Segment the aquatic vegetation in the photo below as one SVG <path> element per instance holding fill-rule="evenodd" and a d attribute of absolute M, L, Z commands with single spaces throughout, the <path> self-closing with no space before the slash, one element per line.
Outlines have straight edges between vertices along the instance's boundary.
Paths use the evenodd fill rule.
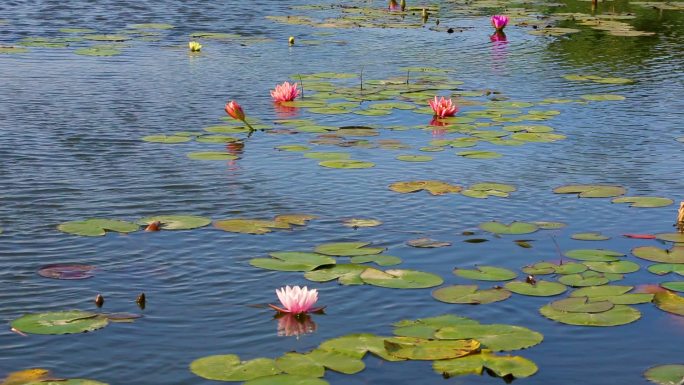
<path fill-rule="evenodd" d="M 508 23 L 509 19 L 507 16 L 503 15 L 492 15 L 490 19 L 492 25 L 497 31 L 501 31 L 505 28 Z"/>
<path fill-rule="evenodd" d="M 661 365 L 650 368 L 644 372 L 644 377 L 650 381 L 659 385 L 671 385 L 680 383 L 684 377 L 684 365 L 678 364 L 672 364 L 668 365 Z M 654 4 L 662 4 L 660 3 L 651 3 Z"/>
<path fill-rule="evenodd" d="M 297 83 L 290 83 L 286 81 L 286 82 L 275 86 L 275 89 L 270 91 L 271 96 L 275 102 L 286 102 L 293 101 L 299 96 L 301 92 L 298 88 Z"/>
<path fill-rule="evenodd" d="M 38 270 L 38 274 L 43 277 L 48 278 L 66 280 L 74 280 L 92 278 L 96 266 L 80 264 L 51 264 L 42 267 Z"/>
<path fill-rule="evenodd" d="M 85 236 L 104 236 L 108 232 L 130 233 L 139 230 L 140 226 L 134 223 L 124 221 L 107 219 L 94 218 L 81 221 L 73 221 L 63 223 L 57 226 L 58 230 L 69 234 Z"/>
<path fill-rule="evenodd" d="M 283 307 L 279 307 L 271 304 L 269 306 L 279 312 L 297 315 L 309 312 L 313 312 L 322 309 L 312 307 L 318 300 L 318 291 L 315 289 L 308 289 L 305 285 L 303 288 L 298 286 L 287 286 L 276 290 L 277 296 Z"/>
<path fill-rule="evenodd" d="M 239 218 L 220 220 L 214 222 L 215 227 L 224 231 L 237 233 L 250 234 L 264 234 L 269 233 L 276 229 L 284 230 L 288 230 L 292 229 L 293 225 L 300 226 L 305 226 L 308 221 L 317 218 L 316 216 L 304 214 L 291 214 L 289 215 L 279 215 L 270 220 Z"/>
<path fill-rule="evenodd" d="M 8 375 L 0 384 L 3 385 L 28 385 L 33 384 L 56 385 L 62 384 L 65 385 L 108 385 L 108 384 L 94 380 L 78 378 L 70 378 L 68 379 L 54 376 L 49 370 L 40 368 L 33 368 L 9 373 Z"/>
<path fill-rule="evenodd" d="M 454 116 L 458 110 L 458 107 L 453 103 L 452 99 L 448 99 L 441 97 L 438 99 L 436 95 L 433 100 L 428 101 L 430 106 L 434 112 L 434 115 L 440 118 Z"/>
<path fill-rule="evenodd" d="M 455 285 L 451 286 L 443 287 L 433 291 L 432 295 L 436 300 L 447 303 L 456 304 L 469 304 L 476 305 L 487 304 L 508 299 L 511 295 L 511 291 L 499 287 L 495 287 L 488 289 L 481 289 L 476 285 Z"/>
<path fill-rule="evenodd" d="M 190 41 L 188 44 L 189 50 L 192 52 L 200 52 L 202 48 L 202 45 L 198 42 L 194 41 Z"/>
<path fill-rule="evenodd" d="M 15 320 L 10 323 L 11 327 L 24 333 L 35 334 L 67 334 L 82 333 L 96 330 L 107 326 L 109 322 L 107 317 L 99 314 L 75 310 L 70 311 L 64 311 L 28 314 L 21 317 Z"/>

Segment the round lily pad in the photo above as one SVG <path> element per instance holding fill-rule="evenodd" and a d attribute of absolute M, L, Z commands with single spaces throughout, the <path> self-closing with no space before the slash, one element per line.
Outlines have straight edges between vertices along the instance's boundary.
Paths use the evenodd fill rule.
<path fill-rule="evenodd" d="M 610 310 L 598 313 L 577 313 L 561 311 L 555 309 L 548 304 L 540 309 L 540 313 L 546 317 L 561 323 L 582 326 L 600 326 L 604 327 L 624 325 L 636 321 L 641 317 L 641 313 L 635 309 L 625 305 L 616 305 Z"/>
<path fill-rule="evenodd" d="M 684 247 L 676 246 L 671 249 L 663 249 L 652 246 L 645 246 L 643 247 L 638 247 L 633 249 L 632 252 L 636 257 L 650 261 L 659 263 L 674 264 L 679 264 L 684 263 Z"/>
<path fill-rule="evenodd" d="M 623 261 L 605 262 L 585 262 L 584 264 L 592 270 L 598 272 L 605 273 L 609 273 L 626 274 L 635 272 L 640 269 L 640 265 L 630 261 Z"/>
<path fill-rule="evenodd" d="M 540 262 L 533 265 L 521 268 L 524 273 L 534 275 L 559 274 L 572 274 L 581 273 L 587 270 L 589 268 L 585 265 L 580 263 L 572 262 L 565 262 L 560 264 L 556 264 L 548 262 Z"/>
<path fill-rule="evenodd" d="M 493 221 L 491 222 L 485 222 L 479 225 L 482 230 L 497 234 L 514 234 L 516 235 L 532 233 L 538 230 L 538 228 L 535 224 L 523 222 L 513 222 L 509 224 L 500 223 L 500 222 Z"/>
<path fill-rule="evenodd" d="M 214 222 L 215 227 L 225 231 L 238 233 L 251 234 L 265 234 L 277 229 L 290 229 L 291 225 L 286 222 L 271 220 L 247 219 L 239 218 L 234 219 L 220 220 Z"/>
<path fill-rule="evenodd" d="M 83 311 L 74 310 L 70 311 L 64 311 L 37 313 L 25 315 L 11 322 L 11 326 L 16 329 L 25 333 L 51 335 L 80 333 L 92 331 L 105 327 L 108 323 L 108 319 L 101 315 Z"/>
<path fill-rule="evenodd" d="M 472 339 L 452 340 L 431 340 L 409 337 L 395 337 L 385 340 L 385 347 L 388 353 L 396 358 L 415 360 L 438 360 L 462 357 L 478 350 L 480 346 L 480 342 Z"/>
<path fill-rule="evenodd" d="M 535 222 L 530 222 L 536 225 L 541 229 L 546 230 L 553 230 L 562 228 L 566 227 L 566 224 L 561 222 L 538 221 L 537 221 L 533 221 Z"/>
<path fill-rule="evenodd" d="M 671 199 L 667 198 L 655 197 L 649 197 L 644 196 L 640 197 L 624 197 L 614 198 L 611 203 L 630 203 L 629 207 L 650 208 L 663 207 L 668 206 L 674 203 Z"/>
<path fill-rule="evenodd" d="M 401 193 L 411 193 L 425 190 L 434 195 L 441 195 L 449 193 L 456 193 L 460 192 L 462 188 L 459 186 L 436 180 L 420 180 L 422 181 L 397 182 L 390 185 L 389 188 L 393 191 Z"/>
<path fill-rule="evenodd" d="M 442 302 L 458 304 L 486 304 L 505 300 L 511 296 L 511 292 L 500 288 L 484 289 L 480 290 L 477 285 L 455 285 L 453 286 L 444 287 L 433 291 L 432 296 L 436 299 Z"/>
<path fill-rule="evenodd" d="M 550 306 L 555 310 L 576 313 L 601 313 L 612 309 L 615 305 L 609 301 L 604 301 L 588 302 L 588 297 L 570 297 L 564 299 L 558 300 L 551 303 Z"/>
<path fill-rule="evenodd" d="M 313 159 L 326 160 L 344 160 L 350 158 L 351 154 L 342 152 L 309 152 L 304 154 L 305 157 Z"/>
<path fill-rule="evenodd" d="M 675 291 L 678 292 L 684 292 L 684 281 L 671 281 L 669 282 L 664 282 L 660 283 L 661 286 L 669 290 Z"/>
<path fill-rule="evenodd" d="M 433 160 L 433 157 L 429 156 L 419 155 L 400 155 L 395 158 L 399 160 L 407 162 L 427 162 Z"/>
<path fill-rule="evenodd" d="M 95 46 L 80 48 L 75 50 L 74 53 L 79 55 L 90 56 L 114 56 L 118 55 L 122 53 L 119 46 L 111 45 L 95 45 Z"/>
<path fill-rule="evenodd" d="M 206 217 L 187 215 L 163 215 L 159 216 L 146 217 L 137 221 L 142 225 L 148 225 L 154 222 L 161 222 L 160 229 L 165 230 L 186 230 L 204 227 L 211 223 L 211 219 Z"/>
<path fill-rule="evenodd" d="M 352 334 L 330 339 L 320 344 L 319 349 L 326 351 L 330 351 L 342 353 L 354 358 L 361 359 L 369 352 L 387 361 L 403 361 L 404 359 L 390 355 L 385 348 L 385 344 L 386 337 L 369 334 Z"/>
<path fill-rule="evenodd" d="M 523 378 L 531 376 L 537 372 L 538 368 L 535 363 L 520 356 L 498 356 L 491 354 L 484 349 L 480 354 L 475 354 L 455 359 L 434 361 L 433 365 L 433 369 L 444 376 L 457 376 L 471 374 L 482 374 L 486 367 L 487 372 L 503 378 Z"/>
<path fill-rule="evenodd" d="M 356 256 L 351 258 L 350 263 L 366 263 L 371 262 L 375 263 L 380 266 L 391 266 L 399 264 L 402 262 L 401 258 L 393 256 L 385 255 L 366 255 L 362 256 Z"/>
<path fill-rule="evenodd" d="M 658 308 L 664 311 L 677 315 L 684 316 L 684 298 L 671 292 L 667 291 L 662 291 L 664 292 L 659 292 L 654 295 L 654 299 L 653 301 Z"/>
<path fill-rule="evenodd" d="M 10 54 L 25 53 L 29 52 L 29 49 L 22 47 L 4 46 L 0 46 L 0 54 Z"/>
<path fill-rule="evenodd" d="M 299 375 L 309 377 L 322 377 L 325 373 L 325 367 L 321 364 L 317 362 L 308 355 L 307 354 L 293 353 L 287 353 L 276 359 L 276 364 L 277 368 L 288 374 Z"/>
<path fill-rule="evenodd" d="M 321 266 L 328 265 L 332 265 L 336 263 L 335 259 L 327 256 L 315 253 L 299 252 L 274 252 L 269 255 L 273 258 L 255 258 L 249 261 L 252 266 L 270 270 L 283 271 L 309 271 Z"/>
<path fill-rule="evenodd" d="M 660 240 L 676 243 L 684 243 L 684 233 L 680 233 L 676 232 L 678 233 L 665 233 L 655 234 L 655 237 Z"/>
<path fill-rule="evenodd" d="M 603 285 L 609 283 L 611 279 L 609 279 L 600 273 L 593 271 L 588 271 L 583 273 L 577 274 L 571 274 L 562 276 L 557 280 L 562 284 L 575 287 L 596 286 Z"/>
<path fill-rule="evenodd" d="M 610 237 L 609 237 L 597 232 L 584 232 L 582 233 L 576 233 L 571 236 L 571 238 L 576 240 L 591 241 L 601 241 L 610 239 Z"/>
<path fill-rule="evenodd" d="M 374 163 L 370 162 L 355 160 L 347 160 L 341 159 L 343 160 L 329 160 L 320 162 L 319 165 L 328 168 L 351 169 L 361 169 L 374 167 L 375 165 Z"/>
<path fill-rule="evenodd" d="M 505 288 L 514 293 L 531 296 L 555 296 L 564 293 L 567 289 L 567 287 L 561 283 L 538 280 L 535 284 L 519 281 L 509 282 L 505 284 Z"/>
<path fill-rule="evenodd" d="M 399 269 L 395 269 L 383 271 L 372 268 L 368 268 L 361 273 L 360 278 L 366 283 L 371 285 L 389 288 L 404 289 L 412 289 L 427 288 L 437 286 L 443 284 L 443 279 L 435 274 L 412 270 Z"/>
<path fill-rule="evenodd" d="M 38 270 L 38 274 L 44 277 L 49 278 L 67 280 L 74 280 L 92 278 L 95 267 L 90 265 L 76 264 L 52 264 L 44 266 Z"/>
<path fill-rule="evenodd" d="M 654 274 L 661 275 L 672 273 L 676 273 L 676 274 L 684 276 L 684 263 L 680 264 L 663 263 L 659 264 L 655 264 L 648 267 L 648 271 Z"/>
<path fill-rule="evenodd" d="M 231 160 L 235 160 L 240 158 L 235 155 L 225 152 L 209 151 L 207 152 L 196 152 L 188 153 L 187 157 L 194 160 L 205 160 L 214 161 Z"/>
<path fill-rule="evenodd" d="M 616 197 L 625 194 L 626 190 L 622 186 L 602 185 L 568 185 L 555 188 L 553 191 L 558 194 L 578 194 L 579 197 L 584 198 L 601 198 Z"/>
<path fill-rule="evenodd" d="M 507 269 L 493 266 L 476 266 L 476 269 L 472 270 L 455 268 L 453 272 L 456 275 L 463 278 L 478 280 L 493 281 L 505 281 L 514 279 L 517 277 L 517 273 Z"/>
<path fill-rule="evenodd" d="M 480 324 L 476 321 L 465 317 L 461 317 L 450 314 L 439 316 L 413 320 L 404 320 L 394 323 L 393 326 L 395 325 L 394 334 L 400 336 L 421 338 L 430 339 L 435 338 L 434 333 L 441 328 L 452 326 L 457 326 L 469 324 Z"/>
<path fill-rule="evenodd" d="M 358 228 L 361 227 L 374 227 L 378 226 L 382 224 L 382 221 L 381 221 L 374 219 L 352 218 L 343 221 L 344 225 L 348 227 Z"/>
<path fill-rule="evenodd" d="M 549 133 L 520 132 L 511 135 L 510 137 L 511 139 L 525 142 L 549 143 L 565 139 L 567 137 L 561 134 Z"/>
<path fill-rule="evenodd" d="M 476 159 L 493 159 L 502 157 L 503 155 L 499 153 L 490 151 L 478 151 L 472 150 L 474 151 L 466 151 L 458 152 L 457 155 L 467 158 Z"/>
<path fill-rule="evenodd" d="M 418 248 L 438 248 L 451 246 L 451 242 L 445 242 L 439 241 L 429 238 L 418 238 L 407 241 L 407 245 Z"/>
<path fill-rule="evenodd" d="M 644 377 L 650 381 L 659 385 L 677 385 L 681 383 L 684 378 L 684 365 L 676 364 L 669 365 L 661 365 L 650 368 L 644 373 Z"/>
<path fill-rule="evenodd" d="M 85 236 L 104 236 L 108 230 L 109 231 L 123 233 L 128 233 L 136 231 L 140 229 L 140 225 L 134 223 L 116 220 L 106 219 L 99 219 L 96 218 L 80 221 L 65 222 L 57 226 L 57 230 L 71 234 Z"/>
<path fill-rule="evenodd" d="M 274 375 L 281 372 L 277 367 L 274 360 L 265 358 L 259 358 L 248 361 L 241 361 L 237 355 L 230 354 L 228 355 L 216 355 L 204 357 L 193 361 L 190 365 L 190 369 L 194 374 L 207 379 L 221 381 L 246 381 L 260 377 Z"/>
<path fill-rule="evenodd" d="M 620 95 L 608 94 L 589 94 L 585 95 L 581 95 L 580 98 L 581 98 L 588 101 L 621 101 L 625 100 L 625 97 Z"/>
<path fill-rule="evenodd" d="M 600 262 L 610 262 L 619 260 L 619 257 L 623 257 L 624 254 L 616 251 L 604 249 L 576 249 L 566 252 L 565 255 L 569 258 L 585 261 Z"/>
<path fill-rule="evenodd" d="M 357 373 L 365 369 L 365 365 L 361 359 L 339 352 L 321 349 L 315 349 L 306 355 L 313 361 L 329 369 L 346 374 L 352 374 Z"/>
<path fill-rule="evenodd" d="M 507 351 L 523 349 L 531 347 L 541 343 L 543 339 L 543 335 L 524 327 L 501 324 L 482 325 L 478 324 L 464 324 L 456 326 L 448 326 L 440 329 L 435 333 L 435 337 L 439 339 L 474 339 L 480 342 L 484 348 L 494 351 Z"/>
<path fill-rule="evenodd" d="M 236 142 L 239 140 L 236 138 L 231 136 L 223 135 L 203 135 L 196 137 L 195 140 L 200 143 L 231 143 Z"/>
<path fill-rule="evenodd" d="M 376 247 L 365 247 L 371 244 L 369 242 L 341 242 L 337 243 L 327 243 L 319 245 L 315 248 L 316 253 L 335 256 L 355 256 L 379 254 L 386 249 L 382 248 Z"/>
<path fill-rule="evenodd" d="M 141 139 L 146 142 L 163 143 L 170 144 L 183 143 L 192 140 L 192 138 L 188 136 L 166 135 L 149 135 L 151 136 L 146 136 Z"/>
<path fill-rule="evenodd" d="M 363 285 L 364 281 L 360 277 L 361 273 L 366 270 L 366 266 L 354 264 L 337 264 L 335 265 L 322 267 L 305 273 L 303 277 L 310 281 L 319 282 L 326 282 L 338 279 L 339 283 L 343 285 Z"/>
<path fill-rule="evenodd" d="M 602 286 L 598 286 L 584 287 L 576 290 L 570 293 L 570 297 L 587 297 L 590 302 L 595 302 L 608 301 L 614 304 L 627 305 L 645 303 L 651 302 L 653 298 L 653 294 L 643 293 L 627 293 L 633 288 L 632 286 L 610 285 L 604 285 Z"/>

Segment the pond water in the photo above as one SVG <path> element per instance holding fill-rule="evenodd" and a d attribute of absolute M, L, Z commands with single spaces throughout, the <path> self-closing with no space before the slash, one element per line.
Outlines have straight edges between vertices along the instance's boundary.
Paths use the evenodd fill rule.
<path fill-rule="evenodd" d="M 560 251 L 601 248 L 619 251 L 642 267 L 614 284 L 639 285 L 678 280 L 677 276 L 658 276 L 645 270 L 651 263 L 629 253 L 637 246 L 669 247 L 664 241 L 625 238 L 623 233 L 672 233 L 684 182 L 683 127 L 684 15 L 681 10 L 661 10 L 621 0 L 600 3 L 593 12 L 591 2 L 566 0 L 554 5 L 510 5 L 507 10 L 495 2 L 436 1 L 440 13 L 418 28 L 341 28 L 283 23 L 265 16 L 310 15 L 319 20 L 344 14 L 336 2 L 284 1 L 163 1 L 62 1 L 6 2 L 0 5 L 0 46 L 17 46 L 28 37 L 59 38 L 88 35 L 58 31 L 64 28 L 88 28 L 99 34 L 125 34 L 124 43 L 73 39 L 61 47 L 29 46 L 27 52 L 0 55 L 0 181 L 0 319 L 8 324 L 0 333 L 0 376 L 27 368 L 47 368 L 60 377 L 93 379 L 111 384 L 210 384 L 189 370 L 191 361 L 214 354 L 238 354 L 242 359 L 275 358 L 289 351 L 307 352 L 329 339 L 353 333 L 392 334 L 394 322 L 453 313 L 480 321 L 524 326 L 545 335 L 542 344 L 515 353 L 536 362 L 539 372 L 519 383 L 648 384 L 642 373 L 651 366 L 681 362 L 684 317 L 661 311 L 651 303 L 633 305 L 641 314 L 639 321 L 616 327 L 570 326 L 540 316 L 538 308 L 560 298 L 514 295 L 504 301 L 481 305 L 447 304 L 431 298 L 432 289 L 405 290 L 307 281 L 301 272 L 270 271 L 251 266 L 249 260 L 278 250 L 312 251 L 316 245 L 332 242 L 368 241 L 403 260 L 396 268 L 431 272 L 445 279 L 443 286 L 461 284 L 502 285 L 456 277 L 451 270 L 489 264 L 515 270 L 542 260 L 558 261 Z M 513 123 L 478 118 L 468 130 L 497 130 L 506 125 L 547 125 L 567 138 L 553 142 L 505 146 L 482 141 L 474 147 L 425 152 L 419 148 L 465 135 L 430 125 L 431 115 L 396 109 L 384 116 L 318 113 L 307 108 L 275 109 L 268 92 L 275 84 L 322 72 L 354 74 L 346 79 L 303 77 L 305 101 L 326 85 L 360 87 L 360 73 L 368 90 L 383 79 L 405 79 L 408 66 L 409 83 L 439 79 L 424 88 L 437 95 L 455 95 L 460 117 L 498 105 L 524 115 L 530 110 L 559 111 L 545 120 Z M 290 212 L 316 215 L 307 225 L 260 235 L 226 232 L 212 226 L 186 231 L 140 232 L 91 237 L 66 234 L 55 229 L 62 222 L 104 217 L 131 221 L 150 215 L 190 214 L 213 218 L 269 218 Z M 192 151 L 224 151 L 226 145 L 193 141 L 177 144 L 147 143 L 140 138 L 222 125 L 224 103 L 236 99 L 249 115 L 269 127 L 247 138 L 237 161 L 198 161 L 185 156 Z M 102 311 L 140 313 L 144 317 L 85 334 L 21 336 L 10 331 L 9 323 L 25 314 L 72 309 L 98 311 L 93 300 L 98 292 L 106 298 Z M 324 379 L 331 384 L 483 384 L 503 381 L 486 375 L 443 378 L 425 361 L 389 362 L 367 355 L 365 371 L 350 376 L 327 370 Z M 278 322 L 265 304 L 278 303 L 273 290 L 287 284 L 316 287 L 327 314 L 313 316 L 316 332 L 295 337 L 278 335 Z M 398 193 L 387 188 L 394 182 L 433 179 L 466 186 L 484 181 L 517 186 L 508 198 L 475 199 L 459 194 Z M 611 203 L 611 198 L 579 199 L 575 195 L 553 194 L 553 188 L 570 184 L 607 184 L 624 186 L 628 195 L 671 198 L 676 204 L 658 208 L 637 208 Z M 317 126 L 374 126 L 379 136 L 343 138 L 369 141 L 346 147 L 310 144 L 320 133 L 281 134 L 298 126 L 273 124 L 278 119 L 312 119 Z M 543 19 L 552 12 L 635 15 L 622 21 L 651 36 L 618 36 L 567 20 Z M 364 169 L 328 169 L 299 153 L 274 149 L 289 144 L 310 146 L 311 151 L 342 151 L 376 166 Z M 480 222 L 562 221 L 567 227 L 521 235 L 494 235 L 478 229 Z M 78 262 L 98 267 L 92 279 L 52 280 L 36 274 L 43 265 Z M 490 41 L 489 14 L 514 13 L 503 43 Z M 188 53 L 189 34 L 202 31 L 239 35 L 228 39 L 194 38 L 204 45 L 200 54 Z M 532 23 L 580 29 L 578 33 L 559 36 L 532 35 Z M 74 51 L 96 44 L 117 44 L 121 52 L 113 56 L 78 55 Z M 632 79 L 626 85 L 568 80 L 565 75 L 591 75 Z M 381 226 L 355 229 L 342 225 L 348 218 L 374 218 L 383 222 Z M 443 248 L 414 248 L 405 242 L 425 237 L 452 243 Z M 473 149 L 503 154 L 495 159 L 470 159 L 455 154 Z M 573 233 L 598 231 L 611 239 L 597 242 L 570 239 Z M 382 1 L 343 1 L 342 6 L 385 9 Z M 622 95 L 622 101 L 583 101 L 586 94 Z M 399 140 L 410 148 L 394 150 L 376 146 L 379 140 Z M 171 29 L 133 29 L 135 23 L 168 23 Z M 397 155 L 429 155 L 429 162 L 397 161 Z M 538 104 L 546 98 L 571 99 L 571 103 Z M 438 92 L 433 89 L 452 80 L 464 83 Z M 148 301 L 141 311 L 134 300 L 143 291 Z M 415 11 L 402 22 L 421 22 Z M 415 107 L 427 108 L 427 98 L 419 97 Z M 374 102 L 353 100 L 365 110 Z M 482 243 L 463 242 L 471 237 L 489 240 Z M 514 243 L 525 238 L 529 249 Z M 506 102 L 532 102 L 532 107 Z"/>

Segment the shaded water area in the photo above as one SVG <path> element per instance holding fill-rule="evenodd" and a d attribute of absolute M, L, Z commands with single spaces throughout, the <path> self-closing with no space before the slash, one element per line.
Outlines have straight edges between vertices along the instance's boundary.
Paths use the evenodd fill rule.
<path fill-rule="evenodd" d="M 651 303 L 634 305 L 643 315 L 637 322 L 615 327 L 570 326 L 540 316 L 538 308 L 560 297 L 531 297 L 514 294 L 504 301 L 483 305 L 446 304 L 431 298 L 432 289 L 400 290 L 367 285 L 347 286 L 307 281 L 301 272 L 268 271 L 251 266 L 249 260 L 278 250 L 310 251 L 323 242 L 366 241 L 403 260 L 397 268 L 431 272 L 445 279 L 443 286 L 458 284 L 494 285 L 454 276 L 452 268 L 494 265 L 520 272 L 521 267 L 544 260 L 558 261 L 560 250 L 599 248 L 619 251 L 643 267 L 615 284 L 636 285 L 678 280 L 647 272 L 648 263 L 629 253 L 636 246 L 667 246 L 663 241 L 624 238 L 623 233 L 671 233 L 676 216 L 676 204 L 660 208 L 634 208 L 605 199 L 587 199 L 552 193 L 557 186 L 582 183 L 622 185 L 630 196 L 659 196 L 680 202 L 684 188 L 683 117 L 684 12 L 660 10 L 619 1 L 599 3 L 596 13 L 634 13 L 638 18 L 624 21 L 653 36 L 624 37 L 561 20 L 558 25 L 582 30 L 578 33 L 558 37 L 530 35 L 531 26 L 508 25 L 506 43 L 491 42 L 488 14 L 511 12 L 498 7 L 449 12 L 458 2 L 440 1 L 439 27 L 432 18 L 420 28 L 328 28 L 278 23 L 264 16 L 337 14 L 338 10 L 291 9 L 310 1 L 139 1 L 7 1 L 0 5 L 0 46 L 13 46 L 26 37 L 65 37 L 60 28 L 90 28 L 101 34 L 121 33 L 134 23 L 169 23 L 175 28 L 147 34 L 132 33 L 117 56 L 82 56 L 73 52 L 94 42 L 76 41 L 63 48 L 30 47 L 26 53 L 0 54 L 0 321 L 0 375 L 32 367 L 46 368 L 63 377 L 94 379 L 111 384 L 211 384 L 188 369 L 193 359 L 216 354 L 237 354 L 243 359 L 278 356 L 290 351 L 307 352 L 326 340 L 352 333 L 391 335 L 393 322 L 452 313 L 487 323 L 522 325 L 545 335 L 542 344 L 515 352 L 537 363 L 538 373 L 515 383 L 647 384 L 641 373 L 655 365 L 681 362 L 684 318 L 661 311 Z M 452 139 L 460 136 L 428 126 L 432 116 L 399 109 L 386 116 L 314 113 L 304 108 L 285 112 L 275 109 L 268 92 L 277 83 L 320 72 L 363 73 L 364 81 L 406 77 L 406 67 L 445 69 L 447 79 L 461 81 L 460 90 L 481 90 L 481 96 L 464 98 L 458 117 L 496 99 L 537 103 L 546 98 L 580 99 L 586 94 L 619 94 L 623 101 L 537 105 L 527 108 L 560 111 L 548 120 L 517 123 L 550 125 L 567 139 L 508 147 L 482 142 L 475 149 L 502 153 L 497 159 L 469 159 L 455 154 L 472 148 L 446 148 L 438 153 L 418 151 L 435 139 Z M 221 124 L 225 102 L 238 99 L 248 115 L 268 124 L 282 118 L 311 119 L 321 126 L 376 126 L 380 135 L 365 140 L 399 139 L 408 149 L 318 146 L 309 143 L 318 133 L 277 134 L 259 130 L 248 139 L 238 161 L 196 161 L 185 156 L 191 151 L 223 151 L 225 144 L 198 143 L 164 144 L 141 141 L 144 136 L 190 131 Z M 90 218 L 133 220 L 152 215 L 189 214 L 213 218 L 269 218 L 291 212 L 318 216 L 305 226 L 259 235 L 224 232 L 212 226 L 185 231 L 110 233 L 103 237 L 81 237 L 56 231 L 59 223 Z M 25 314 L 70 309 L 97 311 L 93 299 L 99 292 L 106 298 L 102 311 L 142 313 L 144 317 L 85 334 L 20 336 L 10 331 L 9 322 Z M 387 362 L 369 354 L 364 372 L 348 375 L 327 371 L 324 379 L 332 384 L 483 384 L 503 381 L 486 375 L 443 378 L 425 361 Z M 313 316 L 317 331 L 297 337 L 279 336 L 272 310 L 257 306 L 277 302 L 274 290 L 286 284 L 316 287 L 327 314 Z M 462 195 L 401 194 L 387 189 L 391 183 L 435 178 L 462 186 L 494 181 L 518 187 L 508 198 L 473 199 Z M 325 169 L 299 152 L 277 151 L 275 146 L 304 144 L 316 151 L 343 151 L 376 165 L 366 169 Z M 521 235 L 496 236 L 478 229 L 480 222 L 562 221 L 567 227 Z M 92 279 L 69 281 L 44 278 L 35 273 L 42 266 L 56 263 L 85 263 L 99 268 Z M 533 17 L 555 12 L 592 13 L 591 2 L 567 0 L 553 6 L 528 6 Z M 201 54 L 188 53 L 189 34 L 199 31 L 239 34 L 241 39 L 197 39 L 204 45 Z M 628 78 L 634 83 L 614 84 L 568 81 L 567 74 Z M 442 248 L 414 248 L 405 243 L 424 236 L 453 244 Z M 376 218 L 382 226 L 356 229 L 342 225 L 348 218 Z M 572 233 L 598 231 L 612 238 L 599 242 L 572 240 Z M 402 162 L 395 157 L 404 154 L 433 156 L 430 162 Z M 385 1 L 356 1 L 347 6 L 385 8 Z M 140 292 L 147 294 L 147 307 L 141 311 L 134 301 Z M 332 82 L 356 87 L 361 81 L 354 77 Z M 529 240 L 530 249 L 515 244 L 517 239 Z M 463 242 L 470 237 L 488 239 L 482 243 Z M 288 47 L 287 37 L 296 36 L 297 44 Z"/>

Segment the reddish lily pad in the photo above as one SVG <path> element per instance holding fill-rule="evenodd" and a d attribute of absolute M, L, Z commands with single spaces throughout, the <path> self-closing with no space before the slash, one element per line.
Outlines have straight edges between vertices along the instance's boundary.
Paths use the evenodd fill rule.
<path fill-rule="evenodd" d="M 49 278 L 65 280 L 74 280 L 92 278 L 95 267 L 91 265 L 75 264 L 50 264 L 42 267 L 38 272 L 38 274 L 44 277 Z"/>

